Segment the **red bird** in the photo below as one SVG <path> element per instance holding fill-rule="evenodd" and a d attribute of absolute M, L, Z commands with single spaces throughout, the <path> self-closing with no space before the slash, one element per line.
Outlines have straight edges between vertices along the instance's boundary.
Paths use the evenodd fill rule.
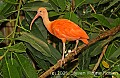
<path fill-rule="evenodd" d="M 48 31 L 53 35 L 62 40 L 63 46 L 63 52 L 62 59 L 59 61 L 61 61 L 61 65 L 62 65 L 62 61 L 64 61 L 65 46 L 65 42 L 68 41 L 75 41 L 76 39 L 76 44 L 74 49 L 71 51 L 76 53 L 76 51 L 79 40 L 83 41 L 85 44 L 88 44 L 88 40 L 86 39 L 90 39 L 89 38 L 85 31 L 76 24 L 73 22 L 67 19 L 59 19 L 52 21 L 50 21 L 48 17 L 48 13 L 46 9 L 47 8 L 42 7 L 40 8 L 39 8 L 36 15 L 32 21 L 30 25 L 30 31 L 32 26 L 32 25 L 36 18 L 39 18 L 37 17 L 41 16 L 43 20 L 43 22 Z"/>

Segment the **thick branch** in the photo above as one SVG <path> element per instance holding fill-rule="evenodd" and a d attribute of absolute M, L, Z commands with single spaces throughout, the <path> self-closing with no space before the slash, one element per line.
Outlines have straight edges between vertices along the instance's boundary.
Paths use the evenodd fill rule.
<path fill-rule="evenodd" d="M 114 35 L 119 31 L 120 31 L 120 25 L 118 26 L 113 28 L 109 30 L 104 32 L 94 39 L 90 40 L 88 45 L 86 45 L 84 44 L 78 47 L 76 53 L 77 51 L 77 54 L 84 50 L 86 48 L 98 41 L 109 36 L 113 36 Z M 39 78 L 46 78 L 48 76 L 54 71 L 60 67 L 60 62 L 58 62 L 48 70 L 42 74 Z M 65 60 L 65 63 L 72 59 L 76 54 L 75 53 L 71 53 L 67 56 L 66 56 L 64 60 Z M 63 61 L 62 64 L 64 64 Z"/>

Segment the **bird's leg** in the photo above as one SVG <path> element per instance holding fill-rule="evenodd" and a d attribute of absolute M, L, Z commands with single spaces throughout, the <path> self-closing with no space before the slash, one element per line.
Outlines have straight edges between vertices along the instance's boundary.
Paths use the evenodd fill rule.
<path fill-rule="evenodd" d="M 60 66 L 62 67 L 62 62 L 66 63 L 65 62 L 64 59 L 65 47 L 65 42 L 63 42 L 63 50 L 62 59 L 61 59 L 57 62 L 60 62 Z"/>
<path fill-rule="evenodd" d="M 73 50 L 71 51 L 73 52 L 77 55 L 76 51 L 79 41 L 80 40 L 76 40 L 76 44 Z"/>
<path fill-rule="evenodd" d="M 65 64 L 64 58 L 65 48 L 65 43 L 63 43 L 63 50 L 62 61 L 64 61 Z"/>

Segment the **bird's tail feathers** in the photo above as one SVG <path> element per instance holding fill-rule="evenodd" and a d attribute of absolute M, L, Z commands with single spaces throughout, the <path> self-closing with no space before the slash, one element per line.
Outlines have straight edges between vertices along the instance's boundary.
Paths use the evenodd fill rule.
<path fill-rule="evenodd" d="M 82 41 L 86 44 L 88 44 L 89 43 L 87 39 L 79 39 Z"/>

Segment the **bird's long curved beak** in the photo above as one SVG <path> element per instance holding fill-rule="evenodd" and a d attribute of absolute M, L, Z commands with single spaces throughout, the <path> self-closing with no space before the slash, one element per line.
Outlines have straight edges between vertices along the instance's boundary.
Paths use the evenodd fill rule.
<path fill-rule="evenodd" d="M 38 12 L 35 17 L 33 19 L 30 25 L 30 30 L 31 30 L 33 22 L 34 22 L 39 16 Z"/>

